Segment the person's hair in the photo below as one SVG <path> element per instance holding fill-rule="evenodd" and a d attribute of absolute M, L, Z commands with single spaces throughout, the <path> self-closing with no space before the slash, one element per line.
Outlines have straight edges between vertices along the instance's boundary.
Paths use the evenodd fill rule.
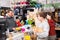
<path fill-rule="evenodd" d="M 48 12 L 47 15 L 51 16 L 51 17 L 54 21 L 53 14 L 53 13 Z"/>
<path fill-rule="evenodd" d="M 46 12 L 40 12 L 37 14 L 41 17 L 46 18 L 47 15 Z"/>
<path fill-rule="evenodd" d="M 10 9 L 6 12 L 8 13 L 13 10 Z"/>

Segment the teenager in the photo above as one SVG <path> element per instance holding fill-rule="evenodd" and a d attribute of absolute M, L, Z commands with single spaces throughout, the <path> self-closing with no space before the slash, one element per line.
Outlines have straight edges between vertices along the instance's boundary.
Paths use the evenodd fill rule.
<path fill-rule="evenodd" d="M 55 27 L 55 23 L 52 17 L 52 15 L 53 14 L 49 13 L 47 15 L 48 22 L 50 27 L 49 36 L 49 40 L 56 40 L 56 36 Z"/>
<path fill-rule="evenodd" d="M 36 33 L 37 35 L 37 40 L 48 40 L 49 30 L 49 26 L 48 22 L 46 18 L 46 13 L 42 12 L 38 14 L 37 13 L 37 17 L 35 17 L 35 24 L 37 28 L 38 26 L 38 32 Z M 35 16 L 36 16 L 36 15 L 35 14 Z M 39 28 L 40 28 L 40 29 L 39 30 Z"/>

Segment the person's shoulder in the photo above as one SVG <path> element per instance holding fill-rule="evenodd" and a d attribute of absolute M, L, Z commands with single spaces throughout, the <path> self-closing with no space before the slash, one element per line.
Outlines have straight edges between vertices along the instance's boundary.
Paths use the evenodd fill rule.
<path fill-rule="evenodd" d="M 50 19 L 52 20 L 48 20 L 48 22 L 54 22 L 54 20 Z"/>
<path fill-rule="evenodd" d="M 47 25 L 48 24 L 48 20 L 46 18 L 43 24 Z"/>
<path fill-rule="evenodd" d="M 47 18 L 46 20 L 45 18 L 45 22 L 48 22 Z"/>

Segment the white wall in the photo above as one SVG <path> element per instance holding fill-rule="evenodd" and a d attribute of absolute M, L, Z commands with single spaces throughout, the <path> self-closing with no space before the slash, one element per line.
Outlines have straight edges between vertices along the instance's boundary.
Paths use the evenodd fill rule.
<path fill-rule="evenodd" d="M 60 0 L 47 0 L 48 5 L 50 3 L 60 3 Z"/>
<path fill-rule="evenodd" d="M 13 5 L 11 3 L 23 1 L 28 1 L 26 0 L 0 0 L 0 6 L 7 7 L 11 7 Z M 47 0 L 47 2 L 48 4 L 54 2 L 52 3 L 60 2 L 60 0 Z M 46 0 L 34 0 L 36 1 L 43 4 L 46 4 Z"/>
<path fill-rule="evenodd" d="M 0 6 L 6 7 L 10 7 L 11 3 L 10 5 L 10 0 L 0 0 Z"/>
<path fill-rule="evenodd" d="M 33 0 L 31 1 L 37 1 L 39 3 L 46 4 L 46 1 L 47 1 L 47 4 L 52 3 L 58 3 L 59 2 L 60 4 L 60 0 Z"/>
<path fill-rule="evenodd" d="M 27 1 L 25 0 L 0 0 L 0 6 L 7 7 L 11 7 L 13 5 L 11 3 L 23 1 Z"/>

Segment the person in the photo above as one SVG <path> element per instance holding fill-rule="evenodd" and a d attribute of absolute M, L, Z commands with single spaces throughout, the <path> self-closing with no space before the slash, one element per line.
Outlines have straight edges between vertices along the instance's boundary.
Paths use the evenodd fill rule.
<path fill-rule="evenodd" d="M 52 15 L 53 14 L 49 13 L 47 15 L 48 22 L 50 27 L 49 34 L 49 40 L 56 40 L 56 36 L 55 27 L 55 23 L 52 17 Z"/>
<path fill-rule="evenodd" d="M 57 40 L 60 40 L 60 31 L 58 25 L 60 25 L 60 22 L 58 22 L 58 16 L 59 14 L 57 10 L 55 13 L 55 18 L 56 26 L 55 31 L 56 29 L 56 34 Z"/>
<path fill-rule="evenodd" d="M 14 20 L 14 12 L 13 14 L 12 10 L 8 10 L 8 12 L 6 16 L 7 20 L 7 26 L 10 32 L 14 30 L 15 27 L 17 27 L 16 22 Z"/>
<path fill-rule="evenodd" d="M 37 40 L 37 36 L 33 33 L 31 35 L 31 40 Z"/>
<path fill-rule="evenodd" d="M 36 27 L 40 30 L 36 30 L 39 32 L 36 32 L 37 38 L 37 40 L 48 40 L 49 30 L 49 26 L 48 22 L 46 18 L 46 13 L 43 12 L 39 13 L 38 12 L 37 16 L 35 15 L 34 19 L 35 17 L 34 21 L 35 19 L 35 23 Z"/>

